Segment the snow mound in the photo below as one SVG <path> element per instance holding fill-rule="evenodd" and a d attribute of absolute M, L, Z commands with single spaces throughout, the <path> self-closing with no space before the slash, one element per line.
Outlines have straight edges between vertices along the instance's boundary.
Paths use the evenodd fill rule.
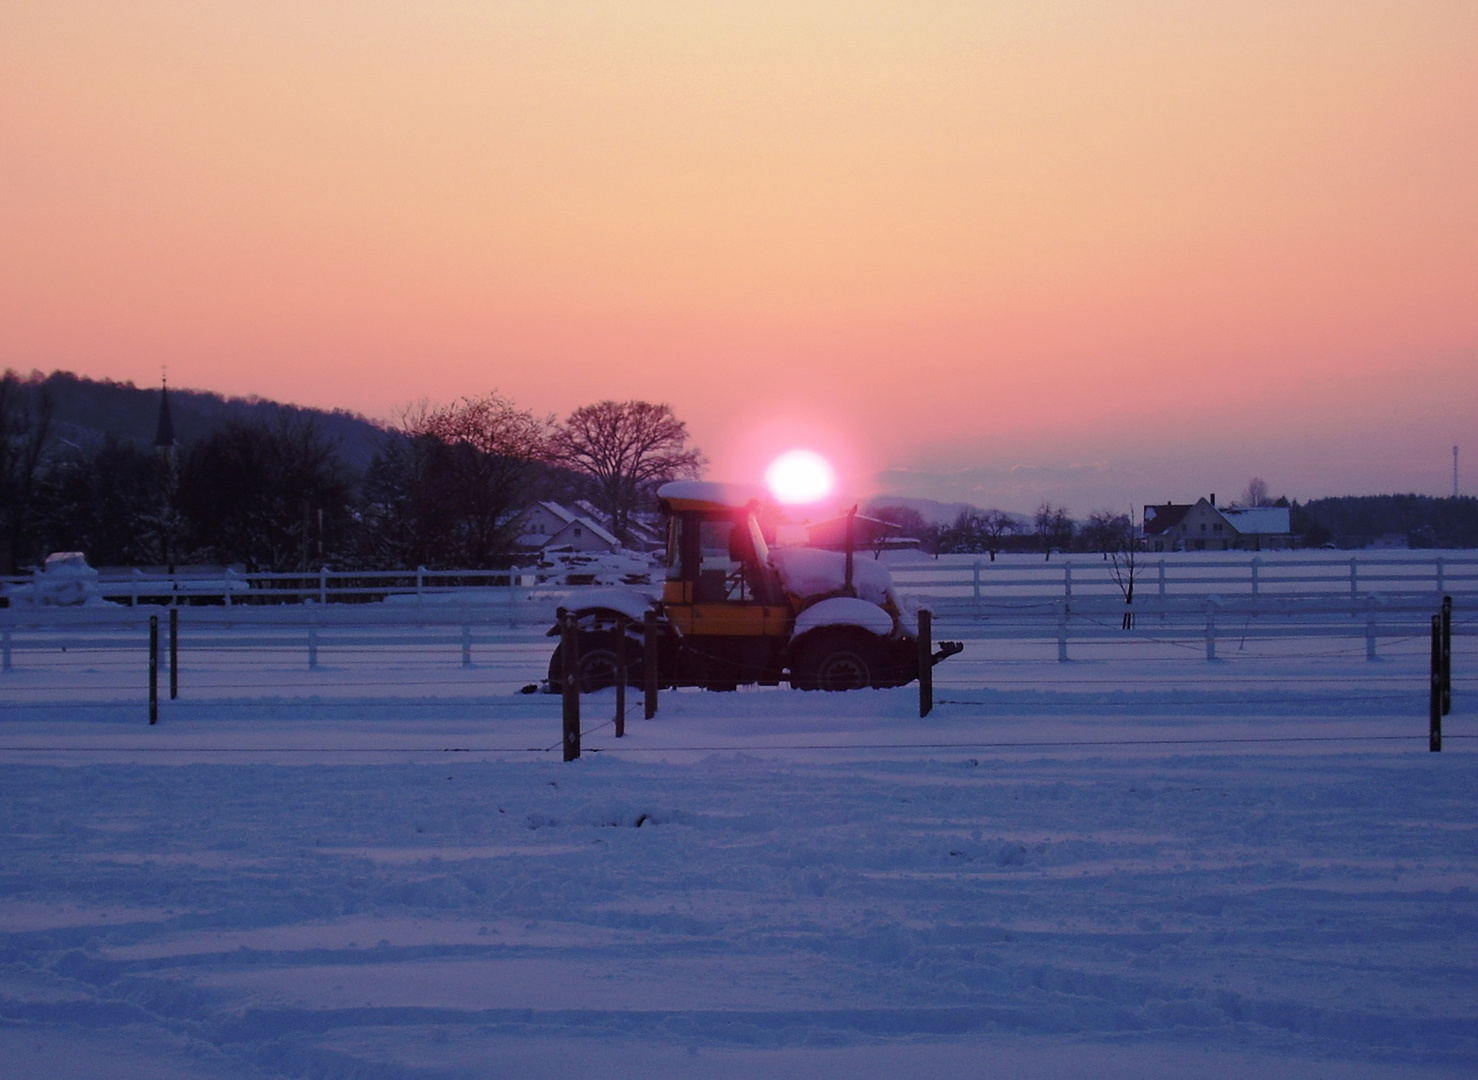
<path fill-rule="evenodd" d="M 102 596 L 98 581 L 98 571 L 87 564 L 85 556 L 82 552 L 56 552 L 48 555 L 44 567 L 35 573 L 31 584 L 11 586 L 6 593 L 12 604 L 19 606 L 97 606 L 110 604 Z"/>
<path fill-rule="evenodd" d="M 805 597 L 835 592 L 844 586 L 846 554 L 817 548 L 778 548 L 771 553 L 771 561 L 779 573 L 784 587 L 793 594 Z M 888 570 L 875 561 L 854 557 L 853 584 L 860 599 L 879 605 L 890 599 L 892 580 Z"/>

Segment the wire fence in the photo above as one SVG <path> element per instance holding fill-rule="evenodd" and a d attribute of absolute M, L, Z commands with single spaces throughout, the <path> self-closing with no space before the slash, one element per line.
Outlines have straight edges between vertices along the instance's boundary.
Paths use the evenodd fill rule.
<path fill-rule="evenodd" d="M 966 650 L 934 669 L 934 700 L 946 713 L 976 726 L 1014 716 L 1017 727 L 990 737 L 968 730 L 930 739 L 931 728 L 908 727 L 902 740 L 880 734 L 831 738 L 686 738 L 670 727 L 662 741 L 614 739 L 609 690 L 590 697 L 580 735 L 586 752 L 659 753 L 1048 749 L 1402 744 L 1422 741 L 1433 598 L 1377 596 L 1176 598 L 1134 606 L 1131 621 L 1120 598 L 1090 595 L 1001 601 L 933 600 L 935 638 L 962 640 Z M 556 599 L 540 599 L 542 618 L 516 618 L 485 604 L 301 604 L 0 609 L 0 750 L 29 756 L 103 751 L 79 734 L 60 744 L 46 737 L 60 720 L 139 723 L 147 700 L 151 617 L 160 623 L 158 683 L 178 685 L 179 700 L 164 702 L 165 716 L 253 725 L 287 718 L 334 731 L 392 718 L 425 736 L 392 740 L 392 745 L 340 744 L 339 754 L 557 754 L 561 750 L 559 697 L 540 693 L 556 640 L 549 635 Z M 823 716 L 817 696 L 781 688 L 746 687 L 726 698 L 762 732 L 768 717 L 794 709 Z M 1459 605 L 1452 620 L 1454 697 L 1464 703 L 1478 687 L 1478 619 Z M 195 740 L 188 745 L 129 745 L 137 753 L 303 755 L 330 749 L 312 742 L 236 748 Z M 663 715 L 705 717 L 700 690 L 664 691 Z M 1070 718 L 1070 738 L 1037 735 L 1029 717 Z M 876 692 L 909 697 L 910 689 Z M 1471 739 L 1461 728 L 1448 739 Z"/>

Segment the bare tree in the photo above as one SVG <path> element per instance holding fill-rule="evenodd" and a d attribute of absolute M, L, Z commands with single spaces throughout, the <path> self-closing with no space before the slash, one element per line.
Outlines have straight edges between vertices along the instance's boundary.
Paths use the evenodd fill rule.
<path fill-rule="evenodd" d="M 510 522 L 530 497 L 538 473 L 548 456 L 552 420 L 521 410 L 494 392 L 437 408 L 424 401 L 402 408 L 396 427 L 369 468 L 365 485 L 371 526 L 363 540 L 364 556 L 375 565 L 492 568 L 506 564 L 512 541 Z"/>
<path fill-rule="evenodd" d="M 1085 549 L 1102 552 L 1107 562 L 1110 553 L 1124 550 L 1133 536 L 1133 523 L 1131 515 L 1117 514 L 1110 510 L 1100 510 L 1090 514 L 1087 523 L 1079 534 L 1080 546 Z"/>
<path fill-rule="evenodd" d="M 1126 607 L 1121 623 L 1122 630 L 1133 630 L 1135 621 L 1135 614 L 1133 608 L 1137 564 L 1138 528 L 1132 508 L 1128 516 L 1120 515 L 1115 520 L 1127 523 L 1127 529 L 1120 533 L 1118 546 L 1109 550 L 1108 555 L 1112 562 L 1112 574 L 1124 597 Z"/>
<path fill-rule="evenodd" d="M 696 476 L 706 459 L 698 450 L 687 448 L 688 435 L 685 424 L 676 418 L 670 406 L 634 400 L 620 402 L 608 400 L 576 409 L 556 431 L 551 444 L 556 459 L 592 480 L 596 503 L 609 518 L 612 533 L 624 541 L 628 536 L 631 515 L 659 484 L 677 478 Z"/>
<path fill-rule="evenodd" d="M 1038 509 L 1034 519 L 1036 535 L 1044 553 L 1044 558 L 1050 559 L 1050 554 L 1054 548 L 1060 551 L 1067 549 L 1073 541 L 1074 525 L 1065 508 L 1055 507 L 1049 502 L 1044 502 Z"/>
<path fill-rule="evenodd" d="M 1268 485 L 1262 477 L 1251 477 L 1248 482 L 1247 487 L 1240 499 L 1240 505 L 1248 507 L 1265 507 L 1274 505 L 1274 500 L 1270 497 Z"/>

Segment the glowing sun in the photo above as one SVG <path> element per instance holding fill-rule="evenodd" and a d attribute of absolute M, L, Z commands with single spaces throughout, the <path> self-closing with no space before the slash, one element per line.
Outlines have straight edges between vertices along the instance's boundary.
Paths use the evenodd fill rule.
<path fill-rule="evenodd" d="M 835 484 L 835 472 L 829 463 L 819 455 L 809 450 L 793 450 L 780 455 L 770 464 L 765 473 L 765 483 L 777 501 L 783 504 L 798 504 L 814 502 L 831 493 Z"/>

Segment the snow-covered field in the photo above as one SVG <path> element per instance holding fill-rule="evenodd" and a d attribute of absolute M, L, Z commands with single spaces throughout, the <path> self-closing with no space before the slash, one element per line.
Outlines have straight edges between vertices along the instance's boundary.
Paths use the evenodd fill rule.
<path fill-rule="evenodd" d="M 37 1077 L 1180 1077 L 1457 1077 L 1478 1073 L 1478 755 L 1472 720 L 1478 640 L 1455 639 L 1455 695 L 1444 754 L 1426 752 L 1426 641 L 1385 642 L 1378 662 L 1349 640 L 1227 641 L 1215 664 L 1174 643 L 1076 644 L 1072 663 L 1057 664 L 1054 644 L 977 641 L 939 669 L 936 711 L 920 721 L 915 689 L 818 696 L 784 690 L 664 694 L 658 717 L 644 722 L 633 694 L 627 738 L 613 738 L 610 691 L 584 699 L 586 756 L 559 761 L 559 700 L 516 690 L 541 676 L 548 642 L 515 632 L 462 668 L 456 648 L 324 654 L 310 672 L 299 649 L 186 654 L 181 696 L 146 725 L 139 662 L 109 653 L 21 653 L 0 680 L 0 1077 Z"/>

